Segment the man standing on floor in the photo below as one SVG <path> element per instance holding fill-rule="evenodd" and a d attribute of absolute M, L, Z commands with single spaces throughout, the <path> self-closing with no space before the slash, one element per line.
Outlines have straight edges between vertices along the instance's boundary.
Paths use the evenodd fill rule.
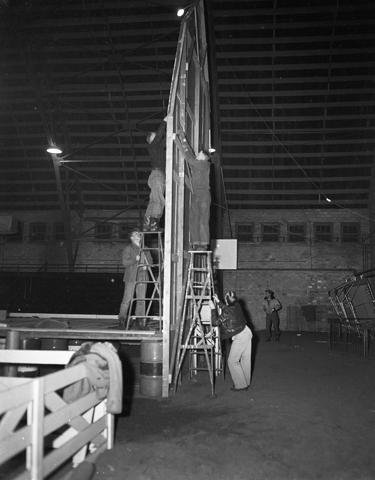
<path fill-rule="evenodd" d="M 129 308 L 135 292 L 136 302 L 135 316 L 143 317 L 145 314 L 145 300 L 148 277 L 147 263 L 150 264 L 151 259 L 141 253 L 141 249 L 142 233 L 137 230 L 133 230 L 130 235 L 130 243 L 125 246 L 122 255 L 122 263 L 125 268 L 123 279 L 124 283 L 124 295 L 120 307 L 119 320 L 122 327 L 126 326 L 127 319 L 129 312 Z M 138 263 L 145 264 L 144 266 L 138 268 Z M 138 272 L 138 279 L 137 276 L 137 270 Z"/>
<path fill-rule="evenodd" d="M 275 341 L 279 341 L 280 335 L 280 321 L 278 311 L 281 310 L 282 306 L 279 300 L 275 296 L 273 291 L 269 289 L 265 289 L 265 295 L 263 305 L 263 309 L 266 314 L 266 342 L 270 341 L 272 337 L 272 331 L 274 334 Z"/>
<path fill-rule="evenodd" d="M 220 326 L 219 327 L 221 341 L 231 337 L 232 341 L 228 358 L 228 366 L 233 383 L 232 391 L 243 391 L 249 389 L 251 378 L 252 332 L 247 325 L 244 313 L 234 291 L 228 291 L 225 296 L 225 304 L 219 301 L 219 299 L 215 294 L 213 297 L 214 302 L 210 302 L 212 313 L 212 324 Z"/>

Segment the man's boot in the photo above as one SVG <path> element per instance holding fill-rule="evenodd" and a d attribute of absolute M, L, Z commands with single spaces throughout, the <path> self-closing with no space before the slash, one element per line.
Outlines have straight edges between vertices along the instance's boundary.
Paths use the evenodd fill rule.
<path fill-rule="evenodd" d="M 153 232 L 159 231 L 159 226 L 158 221 L 159 219 L 155 217 L 151 217 L 150 220 L 150 226 L 149 230 Z"/>
<path fill-rule="evenodd" d="M 151 217 L 147 216 L 145 216 L 144 219 L 143 226 L 143 230 L 145 231 L 149 231 L 151 226 Z"/>

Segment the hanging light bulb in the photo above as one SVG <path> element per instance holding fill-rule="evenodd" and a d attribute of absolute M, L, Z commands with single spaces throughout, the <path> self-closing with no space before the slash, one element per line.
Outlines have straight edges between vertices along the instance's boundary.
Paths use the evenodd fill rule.
<path fill-rule="evenodd" d="M 185 9 L 183 8 L 179 8 L 177 11 L 177 15 L 178 17 L 182 17 L 184 15 L 185 11 Z"/>

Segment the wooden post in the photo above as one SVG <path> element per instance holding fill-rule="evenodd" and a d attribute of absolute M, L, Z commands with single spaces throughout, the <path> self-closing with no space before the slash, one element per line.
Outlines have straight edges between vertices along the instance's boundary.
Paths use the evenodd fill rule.
<path fill-rule="evenodd" d="M 44 477 L 43 473 L 44 467 L 43 457 L 44 453 L 44 438 L 43 434 L 44 430 L 44 379 L 42 377 L 33 381 L 33 395 L 32 418 L 32 439 L 31 462 L 31 480 L 42 480 Z"/>

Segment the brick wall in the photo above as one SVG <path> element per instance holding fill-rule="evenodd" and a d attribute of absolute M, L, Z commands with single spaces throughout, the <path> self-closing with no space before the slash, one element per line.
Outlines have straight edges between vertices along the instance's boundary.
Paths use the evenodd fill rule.
<path fill-rule="evenodd" d="M 363 271 L 363 247 L 361 242 L 353 243 L 341 243 L 340 236 L 342 222 L 359 222 L 361 226 L 362 238 L 368 234 L 368 225 L 366 212 L 354 212 L 346 210 L 330 210 L 272 210 L 241 212 L 231 212 L 231 221 L 232 231 L 235 237 L 236 223 L 254 223 L 255 231 L 255 241 L 251 243 L 239 242 L 237 270 L 224 271 L 223 278 L 224 289 L 235 289 L 256 329 L 264 329 L 265 319 L 262 304 L 265 288 L 272 288 L 283 305 L 280 315 L 282 329 L 293 330 L 327 330 L 327 316 L 333 313 L 328 296 L 328 291 L 344 281 L 354 271 Z M 304 222 L 307 228 L 307 240 L 303 244 L 286 242 L 288 222 Z M 314 222 L 331 222 L 333 226 L 333 242 L 315 243 L 313 237 Z M 262 223 L 280 222 L 280 241 L 263 243 L 261 239 L 261 229 Z M 225 236 L 229 237 L 230 230 L 227 225 Z"/>

